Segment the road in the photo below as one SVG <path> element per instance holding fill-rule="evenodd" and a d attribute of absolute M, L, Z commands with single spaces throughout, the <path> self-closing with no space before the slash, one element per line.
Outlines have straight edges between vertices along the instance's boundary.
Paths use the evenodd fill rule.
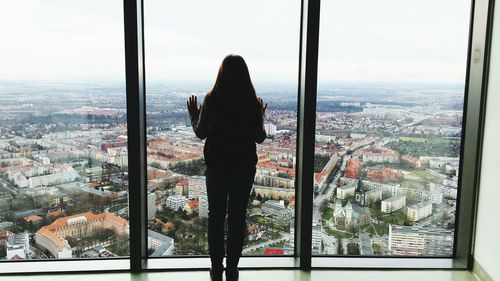
<path fill-rule="evenodd" d="M 267 246 L 284 240 L 287 241 L 289 240 L 290 235 L 287 233 L 283 233 L 281 238 L 270 240 L 257 244 L 251 246 L 243 249 L 242 253 L 248 253 L 257 250 L 258 248 L 262 248 Z"/>

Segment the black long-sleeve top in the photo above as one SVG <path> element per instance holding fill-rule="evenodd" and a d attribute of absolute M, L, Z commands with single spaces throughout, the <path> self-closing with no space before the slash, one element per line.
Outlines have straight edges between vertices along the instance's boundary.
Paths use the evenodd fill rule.
<path fill-rule="evenodd" d="M 263 123 L 263 114 L 260 106 L 255 106 L 256 118 L 238 118 L 221 113 L 221 107 L 217 106 L 213 101 L 214 97 L 206 95 L 200 110 L 199 116 L 191 116 L 191 124 L 196 135 L 201 139 L 206 139 L 204 151 L 205 162 L 207 166 L 227 171 L 234 170 L 248 169 L 254 167 L 258 160 L 256 150 L 256 143 L 261 143 L 265 140 L 266 134 Z M 244 112 L 235 112 L 239 115 L 244 114 Z"/>

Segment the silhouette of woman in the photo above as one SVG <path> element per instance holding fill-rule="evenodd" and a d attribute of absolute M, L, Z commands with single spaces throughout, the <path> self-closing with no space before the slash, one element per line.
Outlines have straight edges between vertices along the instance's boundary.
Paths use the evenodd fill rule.
<path fill-rule="evenodd" d="M 209 212 L 208 223 L 208 240 L 211 263 L 210 274 L 213 280 L 222 280 L 223 268 L 223 258 L 226 251 L 226 280 L 238 280 L 238 265 L 246 232 L 246 210 L 255 175 L 257 162 L 256 143 L 262 143 L 266 136 L 263 124 L 264 115 L 267 106 L 262 99 L 257 97 L 251 81 L 247 66 L 243 58 L 237 55 L 227 55 L 220 66 L 215 84 L 210 92 L 206 94 L 202 105 L 198 106 L 196 96 L 192 96 L 186 101 L 193 129 L 197 137 L 205 139 L 204 154 L 206 166 L 206 182 Z M 226 248 L 224 250 L 224 225 L 227 210 L 228 216 L 228 226 Z"/>

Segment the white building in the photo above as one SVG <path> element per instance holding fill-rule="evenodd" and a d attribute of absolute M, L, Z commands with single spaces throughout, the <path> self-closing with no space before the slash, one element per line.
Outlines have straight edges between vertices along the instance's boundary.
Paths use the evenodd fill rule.
<path fill-rule="evenodd" d="M 27 259 L 28 257 L 29 245 L 29 237 L 28 233 L 20 233 L 22 234 L 18 234 L 10 235 L 7 240 L 7 257 L 6 255 L 7 260 L 16 259 Z"/>
<path fill-rule="evenodd" d="M 409 187 L 402 187 L 398 184 L 395 185 L 391 184 L 385 184 L 363 180 L 362 183 L 365 188 L 369 190 L 376 189 L 382 190 L 383 196 L 386 197 L 393 197 L 397 195 L 401 195 L 406 196 L 409 200 L 413 200 L 421 202 L 425 202 L 429 201 L 435 204 L 441 204 L 443 200 L 443 193 L 434 191 Z"/>
<path fill-rule="evenodd" d="M 78 176 L 77 172 L 71 169 L 71 170 L 62 172 L 45 175 L 36 176 L 34 177 L 30 177 L 28 180 L 29 186 L 30 188 L 40 186 L 46 186 L 56 184 L 61 184 L 71 182 L 75 180 Z"/>
<path fill-rule="evenodd" d="M 392 197 L 382 201 L 381 204 L 381 211 L 385 213 L 391 213 L 398 210 L 402 208 L 406 205 L 406 196 L 402 195 L 399 195 Z"/>
<path fill-rule="evenodd" d="M 265 125 L 264 123 L 264 127 L 267 135 L 274 136 L 276 133 L 277 128 L 276 125 L 270 123 L 266 123 Z"/>
<path fill-rule="evenodd" d="M 47 157 L 43 155 L 36 155 L 32 157 L 38 162 L 44 165 L 50 164 L 50 159 Z"/>
<path fill-rule="evenodd" d="M 312 226 L 312 248 L 311 252 L 313 255 L 317 255 L 321 254 L 322 244 L 322 228 L 321 224 L 317 223 L 313 223 Z"/>
<path fill-rule="evenodd" d="M 199 210 L 198 210 L 200 219 L 201 218 L 208 218 L 208 198 L 206 192 L 205 193 L 201 193 L 198 197 L 199 201 L 199 207 L 198 205 Z"/>
<path fill-rule="evenodd" d="M 339 199 L 347 199 L 352 197 L 355 195 L 356 185 L 350 184 L 347 185 L 338 187 L 336 190 L 337 193 L 336 196 Z"/>
<path fill-rule="evenodd" d="M 262 213 L 264 213 L 272 215 L 284 221 L 288 220 L 292 218 L 294 213 L 292 209 L 285 207 L 284 202 L 284 200 L 267 200 L 267 201 L 263 203 L 261 209 Z"/>
<path fill-rule="evenodd" d="M 453 255 L 453 250 L 454 230 L 439 229 L 437 228 L 430 229 L 393 225 L 389 225 L 389 239 L 388 248 L 391 255 L 416 256 L 427 256 L 450 257 Z"/>
<path fill-rule="evenodd" d="M 443 193 L 439 192 L 435 192 L 427 190 L 420 189 L 408 187 L 404 187 L 406 188 L 398 188 L 397 191 L 397 195 L 403 195 L 407 197 L 409 199 L 414 200 L 420 202 L 430 202 L 436 204 L 441 204 L 443 201 Z"/>
<path fill-rule="evenodd" d="M 260 175 L 256 175 L 255 179 L 255 183 L 260 185 L 279 188 L 293 189 L 295 183 L 294 179 L 289 179 L 275 176 L 259 174 Z"/>
<path fill-rule="evenodd" d="M 169 256 L 173 254 L 174 246 L 174 239 L 172 238 L 157 232 L 148 229 L 148 248 L 153 249 L 154 251 L 151 255 L 151 257 L 156 257 Z"/>
<path fill-rule="evenodd" d="M 180 208 L 182 209 L 184 207 L 188 200 L 186 197 L 177 195 L 172 195 L 174 196 L 169 196 L 166 200 L 166 207 L 176 211 Z"/>
<path fill-rule="evenodd" d="M 428 164 L 431 169 L 437 169 L 444 168 L 447 164 L 456 165 L 458 166 L 460 161 L 459 157 L 435 157 L 421 156 L 420 159 L 422 162 L 422 164 Z"/>
<path fill-rule="evenodd" d="M 428 202 L 423 202 L 416 204 L 407 208 L 407 216 L 408 220 L 416 222 L 421 220 L 432 215 L 432 203 Z"/>
<path fill-rule="evenodd" d="M 21 188 L 24 188 L 29 186 L 29 182 L 27 178 L 21 173 L 17 172 L 18 173 L 13 173 L 12 176 L 9 172 L 9 180 L 10 180 L 17 186 Z"/>
<path fill-rule="evenodd" d="M 192 176 L 194 177 L 189 177 L 188 196 L 190 198 L 196 198 L 201 194 L 205 192 L 206 192 L 206 180 L 204 176 Z"/>
<path fill-rule="evenodd" d="M 448 186 L 432 183 L 430 183 L 429 186 L 429 191 L 432 192 L 438 192 L 443 194 L 443 197 L 450 199 L 457 199 L 457 188 L 452 186 Z"/>
<path fill-rule="evenodd" d="M 156 204 L 156 193 L 152 192 L 153 193 L 148 193 L 147 200 L 147 216 L 148 220 L 151 220 L 155 218 L 157 209 Z"/>

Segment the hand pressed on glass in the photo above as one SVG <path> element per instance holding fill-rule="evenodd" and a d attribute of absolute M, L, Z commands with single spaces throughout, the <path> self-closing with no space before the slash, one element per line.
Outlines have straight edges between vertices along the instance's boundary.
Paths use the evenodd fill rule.
<path fill-rule="evenodd" d="M 200 114 L 201 106 L 198 106 L 197 103 L 197 97 L 193 95 L 188 99 L 187 104 L 187 106 L 189 114 L 191 118 L 191 119 L 196 118 L 198 118 L 199 114 Z"/>
<path fill-rule="evenodd" d="M 267 103 L 263 103 L 265 102 L 261 99 L 263 98 L 258 97 L 259 104 L 261 108 L 263 116 L 264 114 L 265 116 L 265 112 L 267 108 Z"/>

